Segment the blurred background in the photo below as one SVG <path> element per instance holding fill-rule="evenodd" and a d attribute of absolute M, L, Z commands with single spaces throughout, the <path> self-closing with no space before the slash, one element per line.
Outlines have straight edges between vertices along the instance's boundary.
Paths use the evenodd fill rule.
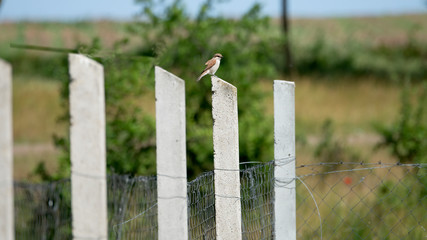
<path fill-rule="evenodd" d="M 206 76 L 199 84 L 195 81 L 207 60 L 217 51 L 225 56 L 216 75 L 238 87 L 240 142 L 240 161 L 269 161 L 273 159 L 273 121 L 272 80 L 277 79 L 295 81 L 296 90 L 297 165 L 318 162 L 389 162 L 418 163 L 427 162 L 427 2 L 422 0 L 341 1 L 337 0 L 279 0 L 257 1 L 229 0 L 146 0 L 106 1 L 2 0 L 0 4 L 0 57 L 11 63 L 13 67 L 14 179 L 22 181 L 47 181 L 69 177 L 68 112 L 68 83 L 67 52 L 77 52 L 88 55 L 103 64 L 105 68 L 107 131 L 107 160 L 110 173 L 129 173 L 139 175 L 155 174 L 155 107 L 153 66 L 158 65 L 186 80 L 188 174 L 191 179 L 213 168 L 211 101 L 210 79 Z"/>

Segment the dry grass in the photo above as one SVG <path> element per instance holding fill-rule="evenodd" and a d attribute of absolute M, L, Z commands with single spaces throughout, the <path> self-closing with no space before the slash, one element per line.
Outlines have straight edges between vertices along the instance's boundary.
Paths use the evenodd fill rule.
<path fill-rule="evenodd" d="M 427 41 L 427 15 L 401 15 L 399 16 L 367 17 L 361 18 L 345 18 L 323 19 L 297 19 L 291 20 L 292 34 L 293 39 L 299 42 L 306 43 L 310 43 L 320 35 L 326 37 L 329 44 L 341 44 L 348 42 L 355 42 L 359 44 L 368 46 L 389 45 L 404 45 L 408 40 L 408 32 L 411 32 L 413 39 L 422 42 Z"/>
<path fill-rule="evenodd" d="M 322 82 L 304 79 L 296 82 L 296 118 L 303 122 L 319 126 L 318 124 L 322 123 L 327 119 L 331 119 L 336 123 L 338 127 L 351 132 L 363 130 L 368 131 L 372 122 L 376 121 L 385 123 L 389 123 L 394 117 L 398 110 L 400 89 L 396 86 L 388 85 L 384 83 L 380 84 L 374 81 L 368 80 L 359 81 L 359 79 L 355 79 L 350 81 L 334 82 Z"/>
<path fill-rule="evenodd" d="M 328 40 L 328 44 L 346 44 L 349 42 L 354 42 L 358 44 L 368 46 L 389 45 L 401 45 L 407 43 L 408 39 L 408 31 L 412 34 L 413 39 L 424 43 L 427 39 L 427 15 L 418 14 L 420 15 L 408 15 L 376 17 L 354 18 L 316 19 L 291 19 L 291 34 L 292 40 L 300 45 L 311 44 L 319 35 L 324 36 Z M 16 53 L 9 46 L 10 43 L 30 44 L 57 47 L 74 47 L 79 43 L 89 44 L 93 37 L 99 37 L 106 48 L 111 48 L 116 40 L 123 38 L 126 34 L 126 23 L 121 22 L 101 21 L 94 22 L 54 23 L 56 22 L 35 23 L 26 22 L 18 23 L 1 23 L 0 28 L 3 32 L 0 36 L 0 50 L 5 54 Z M 272 22 L 277 28 L 277 32 L 280 32 L 279 19 L 273 19 Z M 139 39 L 134 37 L 130 39 L 131 43 L 139 43 Z M 34 54 L 34 51 L 27 51 L 26 54 Z M 38 52 L 35 54 L 44 54 Z"/>
<path fill-rule="evenodd" d="M 8 23 L 0 23 L 0 29 L 2 29 L 2 34 L 0 34 L 0 50 L 4 56 L 11 55 L 19 53 L 42 55 L 48 56 L 46 52 L 26 50 L 17 50 L 9 47 L 11 43 L 43 46 L 65 48 L 73 48 L 80 44 L 90 44 L 94 37 L 99 37 L 101 42 L 105 48 L 112 48 L 115 41 L 125 37 L 125 23 L 106 21 L 98 21 L 96 22 L 86 22 L 64 23 L 47 22 L 37 23 L 30 22 Z"/>
<path fill-rule="evenodd" d="M 46 163 L 48 171 L 55 171 L 57 165 L 56 160 L 58 153 L 53 146 L 52 138 L 53 134 L 65 134 L 66 129 L 66 125 L 58 122 L 58 118 L 62 113 L 60 102 L 59 93 L 60 83 L 46 79 L 42 79 L 26 76 L 15 76 L 13 82 L 13 130 L 15 144 L 14 145 L 14 180 L 38 180 L 32 174 L 38 163 L 42 161 Z"/>
<path fill-rule="evenodd" d="M 66 126 L 58 122 L 58 119 L 61 114 L 61 107 L 59 95 L 60 93 L 60 83 L 43 79 L 34 78 L 34 77 L 15 76 L 13 82 L 13 120 L 14 136 L 15 142 L 49 142 L 53 134 L 63 134 L 66 130 Z"/>
<path fill-rule="evenodd" d="M 20 181 L 36 181 L 40 180 L 33 173 L 36 167 L 40 162 L 44 162 L 48 172 L 52 173 L 56 171 L 57 167 L 57 162 L 56 160 L 60 153 L 54 147 L 51 143 L 46 143 L 28 144 L 23 143 L 19 144 L 14 144 L 14 179 Z"/>
<path fill-rule="evenodd" d="M 304 128 L 304 133 L 311 134 L 317 133 L 324 121 L 328 119 L 332 120 L 336 126 L 339 134 L 346 134 L 372 131 L 371 126 L 373 122 L 390 123 L 395 117 L 398 112 L 400 104 L 400 88 L 396 85 L 380 82 L 374 79 L 348 79 L 345 81 L 339 81 L 320 79 L 299 78 L 295 79 L 296 93 L 295 99 L 296 103 L 296 116 L 297 122 L 302 125 L 297 127 Z M 266 104 L 267 114 L 273 114 L 273 103 L 272 94 L 269 94 Z M 272 89 L 272 82 L 261 82 L 262 89 L 271 93 Z"/>
<path fill-rule="evenodd" d="M 321 139 L 319 135 L 321 131 L 323 123 L 329 119 L 333 122 L 335 140 L 346 146 L 358 155 L 361 161 L 372 162 L 395 162 L 386 149 L 373 150 L 381 138 L 374 131 L 371 125 L 375 122 L 379 122 L 387 124 L 392 122 L 398 114 L 400 106 L 400 86 L 385 83 L 374 79 L 346 79 L 346 81 L 336 81 L 324 79 L 295 78 L 296 124 L 297 134 L 301 134 L 306 137 L 306 144 L 297 144 L 297 165 L 314 163 L 319 161 L 313 157 L 315 149 Z M 267 114 L 273 114 L 273 105 L 272 82 L 268 81 L 262 81 L 259 87 L 269 94 L 265 102 Z M 336 161 L 341 161 L 341 159 L 336 159 Z"/>

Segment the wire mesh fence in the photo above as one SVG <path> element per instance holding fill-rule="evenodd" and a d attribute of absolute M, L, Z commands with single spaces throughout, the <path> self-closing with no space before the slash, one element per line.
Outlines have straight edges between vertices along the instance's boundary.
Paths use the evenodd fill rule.
<path fill-rule="evenodd" d="M 296 188 L 297 198 L 297 239 L 427 239 L 427 166 L 423 164 L 341 163 L 322 163 L 297 166 Z M 15 183 L 15 217 L 16 239 L 71 239 L 71 191 L 69 179 L 45 184 Z M 134 177 L 119 175 L 110 175 L 108 179 L 108 195 L 109 239 L 157 239 L 157 182 L 155 177 Z M 274 161 L 268 163 L 258 164 L 240 170 L 242 219 L 242 239 L 274 239 L 274 187 L 279 185 L 274 180 Z M 203 174 L 187 184 L 188 198 L 188 226 L 190 239 L 215 239 L 215 212 L 214 171 Z"/>
<path fill-rule="evenodd" d="M 297 239 L 427 239 L 427 170 L 426 165 L 417 164 L 347 163 L 322 163 L 318 164 L 302 166 L 297 169 L 298 178 L 297 185 Z"/>
<path fill-rule="evenodd" d="M 215 239 L 215 209 L 214 176 L 214 172 L 210 171 L 203 174 L 187 184 L 188 217 L 189 239 Z"/>
<path fill-rule="evenodd" d="M 240 171 L 241 193 L 242 223 L 242 235 L 243 239 L 251 240 L 266 239 L 274 239 L 274 187 L 275 183 L 274 178 L 274 162 L 272 161 L 264 164 L 258 164 Z"/>
<path fill-rule="evenodd" d="M 107 191 L 109 223 L 109 239 L 157 239 L 157 181 L 156 177 L 150 176 L 151 177 L 144 176 L 132 177 L 125 175 L 112 175 L 108 177 L 108 191 Z"/>
<path fill-rule="evenodd" d="M 20 183 L 14 183 L 15 219 L 15 238 L 25 240 L 46 240 L 44 239 L 54 240 L 69 239 L 71 235 L 71 187 L 69 179 L 60 181 L 42 184 Z"/>

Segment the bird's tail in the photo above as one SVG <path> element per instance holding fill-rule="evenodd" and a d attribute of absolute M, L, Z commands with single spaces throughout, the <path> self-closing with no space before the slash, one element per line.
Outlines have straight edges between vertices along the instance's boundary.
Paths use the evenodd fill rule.
<path fill-rule="evenodd" d="M 202 72 L 202 74 L 198 77 L 197 81 L 198 83 L 201 79 L 202 78 L 208 73 L 206 72 Z"/>

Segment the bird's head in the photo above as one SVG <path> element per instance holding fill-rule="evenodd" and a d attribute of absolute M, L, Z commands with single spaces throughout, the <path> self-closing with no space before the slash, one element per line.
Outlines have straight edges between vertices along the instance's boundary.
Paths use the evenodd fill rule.
<path fill-rule="evenodd" d="M 224 57 L 219 53 L 217 53 L 213 56 L 216 58 L 220 58 L 220 59 Z"/>

